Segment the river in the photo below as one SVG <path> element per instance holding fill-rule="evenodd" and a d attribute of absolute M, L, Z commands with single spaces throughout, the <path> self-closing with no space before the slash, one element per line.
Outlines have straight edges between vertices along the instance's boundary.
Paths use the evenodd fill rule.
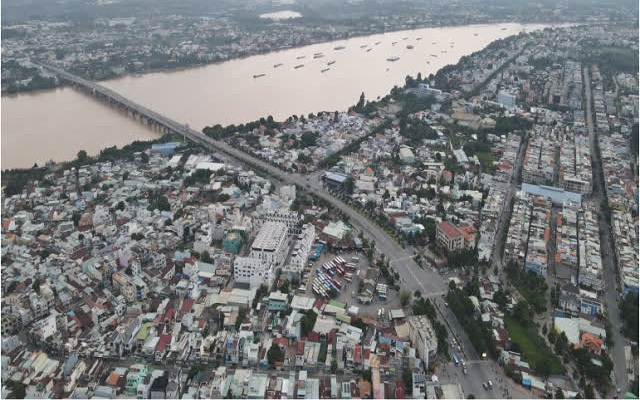
<path fill-rule="evenodd" d="M 386 95 L 394 85 L 402 85 L 406 76 L 421 72 L 424 77 L 448 64 L 455 64 L 461 57 L 482 49 L 492 41 L 525 31 L 541 30 L 545 25 L 498 24 L 422 29 L 386 33 L 300 47 L 194 68 L 125 77 L 102 82 L 106 86 L 151 109 L 199 130 L 208 125 L 248 122 L 271 115 L 277 120 L 282 120 L 293 114 L 306 115 L 310 112 L 344 110 L 357 102 L 362 91 L 369 100 Z M 158 137 L 155 131 L 69 87 L 41 92 L 2 97 L 1 104 L 1 168 L 31 167 L 35 163 L 41 164 L 49 160 L 60 161 L 73 159 L 80 149 L 94 155 L 107 146 L 121 146 L 135 140 L 146 140 Z M 399 57 L 398 61 L 387 61 L 391 57 Z"/>

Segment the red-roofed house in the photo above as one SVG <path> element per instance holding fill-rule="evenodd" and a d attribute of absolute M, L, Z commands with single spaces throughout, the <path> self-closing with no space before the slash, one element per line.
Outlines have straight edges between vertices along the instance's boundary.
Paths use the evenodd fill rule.
<path fill-rule="evenodd" d="M 8 218 L 2 221 L 2 229 L 4 232 L 16 230 L 16 226 L 14 218 Z"/>
<path fill-rule="evenodd" d="M 277 344 L 281 350 L 283 350 L 287 347 L 288 343 L 288 341 L 286 338 L 282 337 L 281 338 L 277 338 L 273 340 L 272 344 Z"/>
<path fill-rule="evenodd" d="M 437 227 L 436 238 L 439 245 L 449 251 L 454 251 L 463 249 L 465 245 L 465 234 L 460 229 L 450 222 L 446 221 L 441 223 Z"/>
<path fill-rule="evenodd" d="M 155 357 L 156 361 L 160 361 L 163 357 L 168 347 L 167 347 L 171 342 L 172 338 L 172 334 L 162 334 L 156 346 L 155 353 Z"/>
<path fill-rule="evenodd" d="M 468 248 L 474 248 L 475 246 L 476 239 L 477 235 L 477 229 L 472 225 L 468 225 L 470 226 L 462 226 L 458 228 L 464 233 L 465 237 L 465 246 Z"/>
<path fill-rule="evenodd" d="M 356 345 L 354 349 L 354 355 L 353 359 L 355 368 L 359 368 L 362 364 L 362 346 L 358 345 Z"/>

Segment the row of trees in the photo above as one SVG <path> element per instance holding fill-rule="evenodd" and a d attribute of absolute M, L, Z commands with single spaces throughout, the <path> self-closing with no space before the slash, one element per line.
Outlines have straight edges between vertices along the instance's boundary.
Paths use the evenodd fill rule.
<path fill-rule="evenodd" d="M 412 306 L 413 315 L 426 315 L 430 321 L 435 331 L 438 343 L 438 350 L 447 356 L 448 353 L 448 335 L 446 327 L 438 320 L 435 306 L 432 303 L 430 299 L 422 297 L 420 292 L 417 290 L 415 294 L 416 298 Z"/>
<path fill-rule="evenodd" d="M 487 327 L 482 321 L 479 315 L 476 315 L 475 308 L 468 295 L 465 291 L 458 289 L 455 284 L 451 282 L 449 291 L 446 297 L 449 307 L 452 311 L 462 326 L 474 347 L 479 354 L 487 353 L 497 358 L 497 353 L 494 336 L 492 330 Z"/>

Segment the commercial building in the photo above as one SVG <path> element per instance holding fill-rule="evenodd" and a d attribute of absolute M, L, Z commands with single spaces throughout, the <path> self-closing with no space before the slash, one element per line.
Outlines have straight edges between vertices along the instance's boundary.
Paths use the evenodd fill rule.
<path fill-rule="evenodd" d="M 432 361 L 436 354 L 438 349 L 437 337 L 429 319 L 424 314 L 419 316 L 411 316 L 407 318 L 407 322 L 409 329 L 409 338 L 414 348 L 416 348 L 420 358 L 425 364 L 426 369 L 428 369 L 430 361 Z"/>
<path fill-rule="evenodd" d="M 281 268 L 288 253 L 289 243 L 286 224 L 279 222 L 265 222 L 253 242 L 251 247 L 251 251 L 248 257 L 236 257 L 234 264 L 234 277 L 237 282 L 242 283 L 248 283 L 252 289 L 263 284 L 272 285 L 276 269 Z"/>
<path fill-rule="evenodd" d="M 465 245 L 465 234 L 456 226 L 450 222 L 446 221 L 441 223 L 437 226 L 436 237 L 437 243 L 442 247 L 450 251 L 454 251 L 463 249 Z"/>

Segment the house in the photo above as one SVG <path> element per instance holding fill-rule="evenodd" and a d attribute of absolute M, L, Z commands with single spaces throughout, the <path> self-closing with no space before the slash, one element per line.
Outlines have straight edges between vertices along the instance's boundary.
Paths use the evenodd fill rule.
<path fill-rule="evenodd" d="M 580 311 L 580 303 L 579 288 L 573 284 L 567 283 L 561 287 L 561 289 L 558 301 L 559 307 L 562 310 L 569 313 L 574 316 L 577 316 Z"/>
<path fill-rule="evenodd" d="M 279 292 L 272 292 L 269 296 L 268 311 L 282 311 L 287 309 L 288 305 L 288 297 L 286 294 Z"/>

